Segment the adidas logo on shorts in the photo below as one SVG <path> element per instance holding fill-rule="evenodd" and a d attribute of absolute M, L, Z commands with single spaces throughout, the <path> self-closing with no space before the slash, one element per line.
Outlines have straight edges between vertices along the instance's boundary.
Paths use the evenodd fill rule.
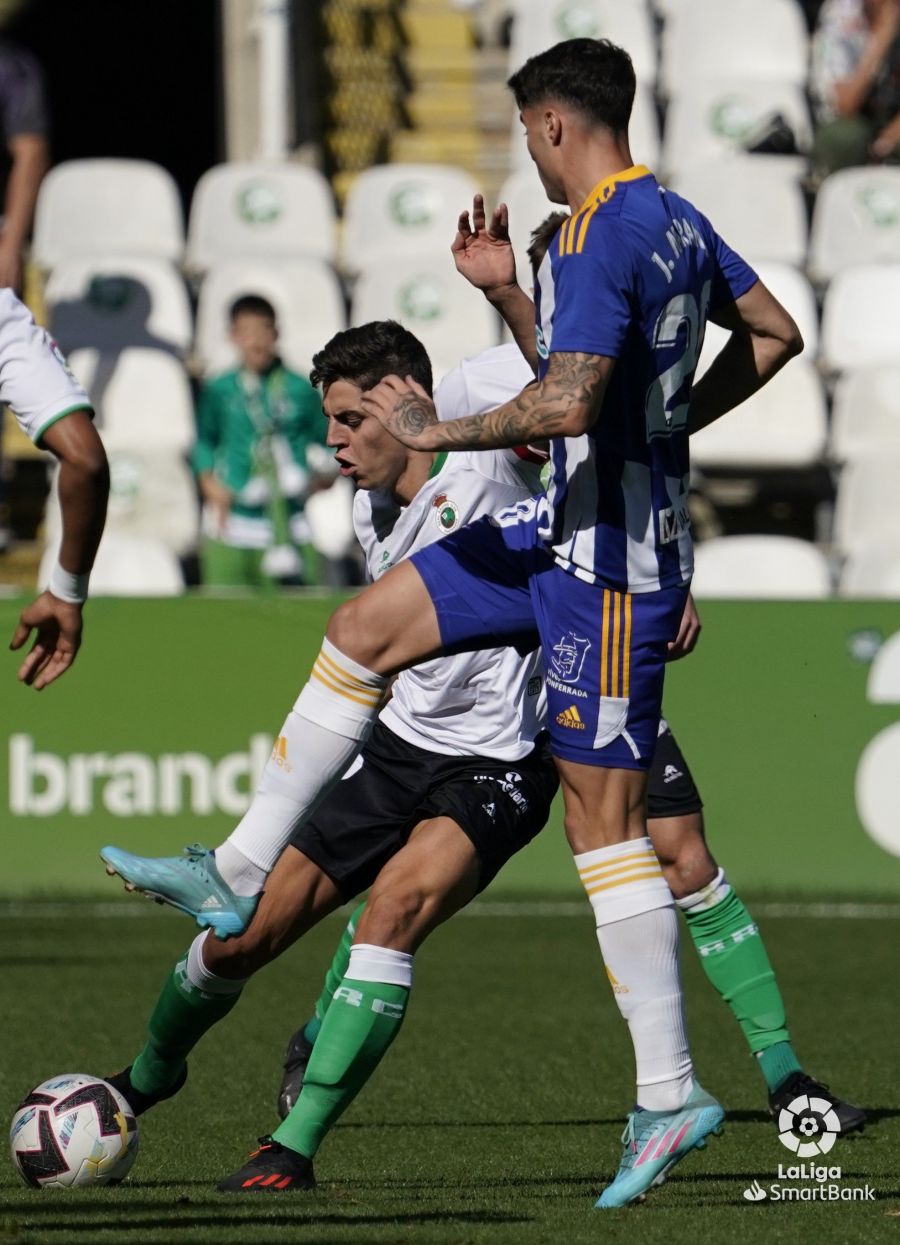
<path fill-rule="evenodd" d="M 557 715 L 556 720 L 557 724 L 576 730 L 585 730 L 585 725 L 580 716 L 577 706 L 574 705 Z"/>

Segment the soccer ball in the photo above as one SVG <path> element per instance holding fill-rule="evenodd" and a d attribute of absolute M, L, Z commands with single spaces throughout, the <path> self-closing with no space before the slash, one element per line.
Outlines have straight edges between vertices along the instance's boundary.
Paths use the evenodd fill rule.
<path fill-rule="evenodd" d="M 138 1149 L 138 1132 L 134 1115 L 123 1097 L 105 1080 L 82 1074 L 62 1074 L 38 1084 L 20 1103 L 13 1116 L 10 1133 L 12 1159 L 21 1178 L 32 1187 L 76 1187 L 114 1183 L 123 1179 L 133 1165 Z"/>

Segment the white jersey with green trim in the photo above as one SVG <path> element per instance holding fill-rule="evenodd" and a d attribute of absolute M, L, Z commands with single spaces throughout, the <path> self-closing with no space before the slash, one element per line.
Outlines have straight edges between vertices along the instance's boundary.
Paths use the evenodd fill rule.
<path fill-rule="evenodd" d="M 91 410 L 91 403 L 85 390 L 72 373 L 59 349 L 48 332 L 37 325 L 28 309 L 9 288 L 0 288 L 0 400 L 12 409 L 20 426 L 33 442 L 38 443 L 44 432 L 62 416 L 78 409 Z"/>
<path fill-rule="evenodd" d="M 404 740 L 428 751 L 456 755 L 484 755 L 511 762 L 526 756 L 546 722 L 543 668 L 538 650 L 525 657 L 507 646 L 426 661 L 401 673 L 394 683 L 391 699 L 380 715 L 384 725 Z M 471 521 L 518 502 L 539 490 L 539 464 L 524 460 L 511 450 L 450 453 L 438 456 L 432 474 L 409 504 L 402 508 L 387 492 L 358 490 L 354 505 L 354 524 L 372 579 L 377 579 L 398 562 Z M 467 397 L 468 412 L 450 409 L 437 397 L 440 415 L 446 419 L 462 413 L 479 413 Z"/>

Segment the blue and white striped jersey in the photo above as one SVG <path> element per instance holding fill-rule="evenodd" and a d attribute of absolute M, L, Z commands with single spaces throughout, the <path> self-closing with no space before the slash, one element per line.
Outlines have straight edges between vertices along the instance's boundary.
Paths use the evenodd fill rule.
<path fill-rule="evenodd" d="M 551 352 L 582 352 L 616 359 L 599 417 L 587 434 L 551 442 L 552 473 L 541 531 L 559 565 L 585 581 L 637 594 L 671 587 L 689 580 L 694 565 L 687 499 L 689 480 L 689 395 L 709 313 L 742 296 L 757 280 L 756 274 L 719 238 L 706 218 L 684 199 L 660 186 L 647 168 L 637 165 L 600 182 L 577 213 L 562 225 L 540 267 L 535 294 L 540 375 L 545 374 Z"/>

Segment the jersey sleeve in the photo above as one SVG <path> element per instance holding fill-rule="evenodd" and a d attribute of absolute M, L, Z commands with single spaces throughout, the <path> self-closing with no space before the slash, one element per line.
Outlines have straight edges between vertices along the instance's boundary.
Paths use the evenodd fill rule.
<path fill-rule="evenodd" d="M 24 50 L 0 45 L 0 116 L 4 137 L 8 140 L 17 136 L 27 134 L 47 135 L 48 130 L 48 112 L 42 71 L 36 60 Z"/>
<path fill-rule="evenodd" d="M 617 251 L 603 246 L 603 236 L 599 232 L 590 250 L 563 256 L 551 267 L 554 285 L 554 304 L 550 353 L 577 352 L 616 358 L 620 355 L 633 317 L 632 310 L 633 276 L 630 263 Z"/>
<path fill-rule="evenodd" d="M 710 311 L 715 311 L 735 301 L 748 291 L 758 280 L 758 275 L 712 228 L 707 220 L 708 228 L 712 243 L 711 251 L 715 266 L 710 299 Z"/>
<path fill-rule="evenodd" d="M 21 428 L 38 445 L 47 429 L 60 418 L 76 410 L 92 411 L 91 403 L 85 390 L 73 375 L 59 349 L 47 331 L 37 325 L 27 308 L 9 289 L 0 290 L 0 400 L 13 411 Z"/>

